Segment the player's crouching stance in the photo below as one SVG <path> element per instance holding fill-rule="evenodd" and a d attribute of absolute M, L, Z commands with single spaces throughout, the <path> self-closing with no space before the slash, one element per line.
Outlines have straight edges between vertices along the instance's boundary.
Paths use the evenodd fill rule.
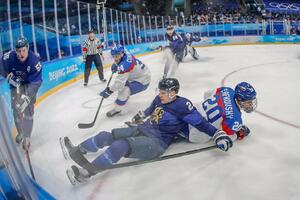
<path fill-rule="evenodd" d="M 196 50 L 192 45 L 193 42 L 196 42 L 205 41 L 209 39 L 206 37 L 199 37 L 196 35 L 190 33 L 186 33 L 185 36 L 184 41 L 185 39 L 186 47 L 185 56 L 186 56 L 188 52 L 195 60 L 198 60 L 200 56 L 199 55 Z"/>
<path fill-rule="evenodd" d="M 228 87 L 221 87 L 214 90 L 205 93 L 203 102 L 200 106 L 196 106 L 199 110 L 210 123 L 216 127 L 221 127 L 233 141 L 242 139 L 250 133 L 250 129 L 246 126 L 243 123 L 241 110 L 243 110 L 247 113 L 251 113 L 256 109 L 257 105 L 256 91 L 250 84 L 245 82 L 240 82 L 242 83 L 237 84 L 234 90 Z M 203 134 L 199 134 L 199 130 L 192 127 L 190 130 L 189 138 L 191 142 L 204 142 L 200 140 L 209 139 Z"/>
<path fill-rule="evenodd" d="M 78 146 L 73 146 L 69 139 L 66 137 L 61 140 L 62 147 L 64 154 L 68 154 L 80 167 L 73 166 L 67 172 L 69 178 L 72 184 L 86 181 L 92 176 L 102 171 L 110 168 L 123 157 L 134 158 L 145 160 L 157 158 L 162 155 L 178 135 L 179 132 L 188 133 L 188 124 L 194 127 L 199 131 L 203 132 L 213 139 L 217 147 L 226 152 L 232 146 L 232 142 L 226 133 L 217 129 L 205 120 L 189 100 L 183 97 L 178 96 L 179 86 L 178 80 L 173 78 L 168 78 L 160 81 L 158 86 L 159 90 L 159 95 L 155 97 L 151 105 L 144 111 L 140 112 L 134 116 L 132 121 L 139 125 L 132 127 L 113 129 L 111 133 L 103 131 L 79 144 Z M 83 155 L 90 152 L 96 152 L 105 146 L 109 146 L 105 151 L 90 163 Z M 143 124 L 139 122 L 149 116 L 149 117 Z"/>
<path fill-rule="evenodd" d="M 118 45 L 112 49 L 111 54 L 115 62 L 111 67 L 112 73 L 117 73 L 116 79 L 112 85 L 104 89 L 99 95 L 107 99 L 114 91 L 118 93 L 117 99 L 116 99 L 114 108 L 106 113 L 107 117 L 112 117 L 116 115 L 122 111 L 130 97 L 131 96 L 141 92 L 147 89 L 150 83 L 151 79 L 151 73 L 149 69 L 146 65 L 136 58 L 125 51 L 123 46 Z"/>

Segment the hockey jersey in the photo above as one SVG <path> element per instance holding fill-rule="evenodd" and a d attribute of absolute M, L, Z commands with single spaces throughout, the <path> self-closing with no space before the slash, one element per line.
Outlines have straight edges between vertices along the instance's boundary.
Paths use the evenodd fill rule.
<path fill-rule="evenodd" d="M 235 101 L 235 93 L 233 89 L 228 87 L 221 87 L 211 92 L 206 94 L 204 101 L 199 109 L 203 109 L 201 110 L 204 111 L 206 119 L 214 126 L 221 129 L 227 133 L 228 135 L 232 136 L 232 139 L 236 139 L 236 132 L 239 131 L 243 123 L 242 119 L 242 115 L 240 110 Z"/>
<path fill-rule="evenodd" d="M 191 35 L 190 39 L 189 37 L 188 39 L 185 35 L 184 40 L 186 45 L 191 46 L 193 42 L 197 42 L 201 41 L 201 38 L 192 34 Z"/>
<path fill-rule="evenodd" d="M 5 54 L 4 54 L 2 59 L 1 60 L 4 70 L 4 76 L 6 77 L 9 73 L 13 73 L 14 76 L 18 77 L 19 81 L 20 79 L 21 84 L 27 84 L 33 82 L 41 82 L 42 80 L 42 66 L 39 60 L 39 56 L 38 56 L 31 51 L 30 50 L 27 59 L 23 62 L 22 62 L 17 58 L 17 54 L 15 51 L 11 51 Z"/>
<path fill-rule="evenodd" d="M 209 123 L 207 121 L 197 110 L 189 100 L 183 97 L 178 96 L 175 100 L 171 102 L 166 104 L 162 104 L 159 96 L 156 96 L 151 105 L 144 111 L 146 116 L 150 116 L 145 122 L 144 124 L 138 125 L 138 129 L 145 135 L 158 138 L 164 148 L 167 148 L 177 136 L 181 133 L 188 134 L 189 129 L 188 127 L 189 123 L 191 125 L 200 131 L 205 133 L 211 137 L 214 135 L 217 129 Z"/>
<path fill-rule="evenodd" d="M 169 43 L 169 45 L 171 49 L 174 52 L 172 53 L 176 53 L 180 51 L 184 51 L 185 46 L 185 42 L 183 37 L 177 33 L 175 32 L 173 32 L 172 36 L 169 36 L 167 33 L 165 34 L 167 39 L 168 39 Z"/>
<path fill-rule="evenodd" d="M 127 53 L 124 53 L 124 55 L 121 60 L 120 63 L 116 64 L 118 74 L 112 86 L 110 86 L 110 90 L 115 92 L 116 91 L 122 91 L 126 84 L 135 81 L 145 85 L 149 84 L 151 80 L 151 74 L 149 68 L 143 63 L 139 60 L 137 59 L 133 56 Z"/>

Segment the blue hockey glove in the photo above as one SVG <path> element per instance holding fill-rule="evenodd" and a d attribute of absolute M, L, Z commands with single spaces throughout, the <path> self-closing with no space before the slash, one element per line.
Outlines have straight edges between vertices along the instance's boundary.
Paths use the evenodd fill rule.
<path fill-rule="evenodd" d="M 230 137 L 223 131 L 219 130 L 220 131 L 217 131 L 213 137 L 213 139 L 217 147 L 218 148 L 224 151 L 228 151 L 230 147 L 231 148 L 233 144 L 233 143 Z"/>
<path fill-rule="evenodd" d="M 112 74 L 113 73 L 119 72 L 118 71 L 118 65 L 114 63 L 111 67 Z"/>
<path fill-rule="evenodd" d="M 242 125 L 239 131 L 236 132 L 237 136 L 238 141 L 239 140 L 242 140 L 244 137 L 249 135 L 250 134 L 250 130 L 246 125 Z"/>
<path fill-rule="evenodd" d="M 107 98 L 114 92 L 110 90 L 108 86 L 107 88 L 100 93 L 100 97 L 101 96 L 105 98 Z"/>

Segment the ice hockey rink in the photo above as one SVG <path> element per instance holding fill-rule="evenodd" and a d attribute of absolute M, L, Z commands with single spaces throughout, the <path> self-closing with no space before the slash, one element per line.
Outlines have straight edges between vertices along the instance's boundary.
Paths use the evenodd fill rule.
<path fill-rule="evenodd" d="M 200 58 L 197 62 L 188 55 L 180 65 L 177 75 L 181 85 L 179 95 L 189 98 L 193 103 L 200 103 L 206 90 L 215 88 L 223 84 L 232 87 L 242 81 L 250 82 L 258 92 L 258 105 L 257 112 L 249 114 L 243 113 L 244 122 L 251 130 L 251 134 L 242 141 L 235 142 L 233 147 L 226 153 L 217 149 L 173 159 L 136 166 L 110 170 L 93 177 L 88 183 L 72 187 L 64 171 L 74 163 L 63 158 L 58 137 L 67 136 L 76 144 L 101 131 L 123 126 L 138 110 L 145 109 L 151 102 L 156 94 L 156 88 L 163 72 L 163 53 L 157 53 L 140 57 L 143 62 L 148 65 L 152 73 L 152 81 L 150 87 L 144 92 L 131 97 L 126 108 L 122 114 L 113 118 L 108 118 L 104 115 L 113 105 L 116 94 L 105 100 L 101 109 L 95 126 L 89 129 L 78 129 L 77 124 L 92 122 L 101 98 L 98 94 L 106 87 L 106 83 L 100 83 L 97 76 L 91 77 L 90 83 L 87 88 L 83 87 L 82 80 L 62 89 L 42 102 L 36 109 L 32 141 L 31 156 L 37 182 L 57 199 L 65 199 L 144 200 L 164 200 L 168 199 L 205 200 L 265 200 L 269 199 L 276 200 L 300 200 L 300 155 L 299 151 L 300 139 L 300 114 L 299 109 L 300 89 L 300 45 L 246 45 L 242 46 L 218 46 L 197 48 Z M 183 142 L 172 145 L 165 154 L 175 153 L 211 145 L 210 143 L 202 144 L 192 144 Z M 106 79 L 110 76 L 110 69 L 106 69 Z M 92 159 L 99 154 L 93 154 L 87 158 Z"/>

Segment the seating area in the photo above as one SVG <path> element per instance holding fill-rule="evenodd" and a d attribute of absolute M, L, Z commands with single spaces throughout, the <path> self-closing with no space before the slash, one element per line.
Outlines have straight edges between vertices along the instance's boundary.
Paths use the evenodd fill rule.
<path fill-rule="evenodd" d="M 270 12 L 274 13 L 289 14 L 300 14 L 300 1 L 298 0 L 264 0 L 265 5 L 265 9 Z"/>

